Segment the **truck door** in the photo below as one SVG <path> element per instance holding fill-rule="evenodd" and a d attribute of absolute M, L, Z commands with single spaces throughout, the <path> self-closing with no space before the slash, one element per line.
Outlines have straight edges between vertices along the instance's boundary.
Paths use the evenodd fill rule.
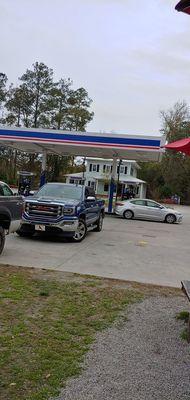
<path fill-rule="evenodd" d="M 0 185 L 0 195 L 1 201 L 3 200 L 5 206 L 6 204 L 11 214 L 11 217 L 13 221 L 20 220 L 21 218 L 22 209 L 23 201 L 21 196 L 14 196 L 13 193 L 10 188 L 6 184 L 2 183 Z"/>
<path fill-rule="evenodd" d="M 99 214 L 99 209 L 95 194 L 94 190 L 92 188 L 88 187 L 86 187 L 85 190 L 85 198 L 86 216 L 86 221 L 87 225 L 90 225 L 96 222 L 98 218 Z M 92 199 L 94 200 L 87 199 L 90 197 L 94 198 Z"/>

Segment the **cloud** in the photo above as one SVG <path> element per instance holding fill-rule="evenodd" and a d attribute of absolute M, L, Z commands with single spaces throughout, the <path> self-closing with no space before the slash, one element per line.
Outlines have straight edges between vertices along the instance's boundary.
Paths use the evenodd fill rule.
<path fill-rule="evenodd" d="M 35 0 L 31 1 L 19 0 L 1 0 L 0 28 L 1 38 L 1 69 L 8 74 L 10 81 L 16 82 L 18 77 L 37 60 L 42 61 L 54 69 L 55 78 L 69 77 L 73 79 L 75 87 L 84 86 L 93 100 L 93 108 L 95 112 L 94 121 L 89 125 L 89 129 L 97 131 L 108 130 L 135 132 L 158 132 L 160 127 L 159 113 L 160 109 L 171 107 L 177 100 L 184 99 L 190 101 L 188 84 L 190 76 L 190 19 L 174 10 L 174 0 L 153 0 L 142 3 L 137 0 L 72 0 L 68 2 L 60 0 Z"/>

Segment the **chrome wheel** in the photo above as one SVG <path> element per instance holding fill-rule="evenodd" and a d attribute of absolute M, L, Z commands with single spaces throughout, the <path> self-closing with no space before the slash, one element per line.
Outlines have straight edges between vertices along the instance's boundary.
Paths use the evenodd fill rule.
<path fill-rule="evenodd" d="M 104 218 L 102 213 L 101 213 L 98 220 L 96 228 L 93 230 L 96 232 L 100 232 L 102 230 L 103 224 L 103 218 Z"/>
<path fill-rule="evenodd" d="M 74 237 L 73 235 L 73 239 L 75 242 L 79 242 L 82 241 L 85 237 L 87 232 L 87 228 L 85 222 L 86 221 L 80 220 L 78 225 L 77 232 L 76 230 Z"/>
<path fill-rule="evenodd" d="M 133 217 L 133 212 L 129 210 L 126 210 L 123 214 L 124 218 L 127 219 L 132 219 Z"/>
<path fill-rule="evenodd" d="M 166 222 L 170 224 L 175 223 L 176 222 L 176 218 L 175 215 L 171 214 L 168 214 L 165 219 Z"/>
<path fill-rule="evenodd" d="M 103 225 L 103 218 L 102 213 L 99 218 L 99 224 L 98 222 L 99 229 L 101 232 Z"/>

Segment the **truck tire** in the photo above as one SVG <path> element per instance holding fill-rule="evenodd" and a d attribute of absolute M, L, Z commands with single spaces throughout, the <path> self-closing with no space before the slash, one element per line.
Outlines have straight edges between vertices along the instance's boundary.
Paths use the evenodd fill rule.
<path fill-rule="evenodd" d="M 81 242 L 86 236 L 87 232 L 87 228 L 86 223 L 84 219 L 80 219 L 79 222 L 78 228 L 76 232 L 75 231 L 75 235 L 72 237 L 72 241 L 75 242 Z"/>
<path fill-rule="evenodd" d="M 5 231 L 1 226 L 0 229 L 0 254 L 1 254 L 4 248 L 5 242 Z"/>
<path fill-rule="evenodd" d="M 101 213 L 97 222 L 97 226 L 93 229 L 93 231 L 98 232 L 100 232 L 102 230 L 103 224 L 103 214 Z"/>
<path fill-rule="evenodd" d="M 23 231 L 20 229 L 19 229 L 15 232 L 21 237 L 32 237 L 33 236 L 35 232 L 31 232 Z"/>

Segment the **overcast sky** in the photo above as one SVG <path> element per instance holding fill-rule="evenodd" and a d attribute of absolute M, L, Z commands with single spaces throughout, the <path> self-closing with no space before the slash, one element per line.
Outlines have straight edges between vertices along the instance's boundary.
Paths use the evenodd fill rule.
<path fill-rule="evenodd" d="M 0 0 L 1 67 L 0 72 L 4 72 L 8 75 L 9 81 L 16 83 L 18 78 L 36 61 L 43 62 L 53 69 L 55 74 L 55 79 L 71 77 L 75 88 L 82 86 L 86 88 L 93 101 L 92 108 L 95 113 L 93 122 L 89 124 L 87 129 L 93 131 L 110 131 L 134 134 L 158 134 L 161 127 L 159 112 L 162 108 L 166 110 L 179 100 L 190 102 L 190 16 L 181 13 L 177 13 L 174 9 L 177 0 L 150 0 L 144 1 L 134 0 Z"/>

